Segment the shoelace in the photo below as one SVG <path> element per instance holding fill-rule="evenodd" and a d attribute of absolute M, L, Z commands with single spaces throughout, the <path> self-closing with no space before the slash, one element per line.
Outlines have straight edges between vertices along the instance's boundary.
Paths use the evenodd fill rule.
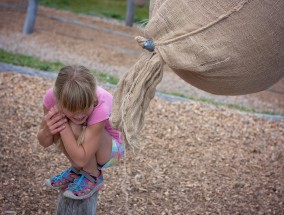
<path fill-rule="evenodd" d="M 88 187 L 87 181 L 83 181 L 85 177 L 82 174 L 79 178 L 75 179 L 73 183 L 69 185 L 69 188 L 67 188 L 75 192 L 79 191 L 86 188 L 87 187 Z M 85 180 L 87 180 L 86 178 Z"/>
<path fill-rule="evenodd" d="M 67 173 L 68 174 L 71 170 L 72 169 L 67 169 L 69 170 L 64 171 L 59 175 L 54 176 L 52 179 L 54 182 L 57 182 L 62 180 L 64 175 Z"/>

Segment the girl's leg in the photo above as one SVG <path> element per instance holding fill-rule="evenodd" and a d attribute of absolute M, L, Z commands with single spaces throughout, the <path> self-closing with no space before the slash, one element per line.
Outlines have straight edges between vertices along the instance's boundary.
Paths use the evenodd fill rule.
<path fill-rule="evenodd" d="M 67 188 L 69 184 L 73 182 L 75 179 L 79 177 L 80 170 L 78 167 L 74 166 L 74 162 L 71 160 L 64 147 L 61 147 L 62 150 L 65 155 L 69 160 L 72 165 L 72 167 L 54 176 L 49 179 L 45 179 L 45 184 L 49 187 L 54 189 L 58 189 L 63 190 Z"/>
<path fill-rule="evenodd" d="M 68 186 L 67 190 L 65 191 L 63 195 L 70 198 L 75 199 L 83 199 L 88 198 L 98 191 L 103 187 L 103 176 L 102 172 L 98 168 L 98 162 L 103 164 L 107 162 L 111 158 L 112 148 L 112 139 L 110 135 L 105 131 L 100 142 L 97 150 L 91 160 L 83 167 L 83 171 L 80 170 L 81 176 Z"/>
<path fill-rule="evenodd" d="M 71 166 L 77 168 L 79 171 L 80 168 L 76 166 L 74 162 L 73 162 L 71 158 L 66 151 L 65 147 L 63 145 L 62 150 L 62 151 L 67 158 L 71 164 Z"/>
<path fill-rule="evenodd" d="M 76 139 L 78 139 L 78 138 L 83 130 L 83 126 L 81 125 L 74 124 L 71 120 L 69 123 L 73 133 Z M 61 142 L 62 148 L 61 146 L 62 151 L 70 162 L 72 166 L 72 167 L 76 167 L 77 169 L 81 169 L 80 168 L 76 166 L 74 162 L 73 162 L 71 158 L 68 154 L 62 142 L 61 140 Z"/>
<path fill-rule="evenodd" d="M 104 131 L 101 140 L 99 144 L 98 150 L 93 157 L 83 168 L 83 170 L 87 172 L 96 177 L 98 177 L 100 173 L 98 169 L 98 164 L 100 165 L 105 163 L 108 162 L 111 156 L 112 150 L 112 138 L 108 132 L 106 131 Z"/>
<path fill-rule="evenodd" d="M 58 147 L 64 154 L 70 162 L 72 167 L 67 169 L 60 173 L 54 176 L 49 179 L 45 179 L 45 184 L 49 187 L 55 189 L 63 189 L 67 188 L 69 184 L 73 182 L 76 178 L 78 178 L 80 172 L 80 168 L 76 166 L 66 151 L 66 150 L 61 140 L 59 135 L 56 135 L 54 139 L 54 141 L 61 145 L 58 146 Z"/>

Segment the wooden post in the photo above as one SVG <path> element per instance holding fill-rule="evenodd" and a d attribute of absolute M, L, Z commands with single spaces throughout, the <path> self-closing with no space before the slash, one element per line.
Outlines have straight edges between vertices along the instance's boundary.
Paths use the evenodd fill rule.
<path fill-rule="evenodd" d="M 83 200 L 75 200 L 65 197 L 64 197 L 62 192 L 60 192 L 58 196 L 57 215 L 95 215 L 96 213 L 97 203 L 98 193 L 97 191 L 94 195 L 87 199 Z"/>
<path fill-rule="evenodd" d="M 134 0 L 127 0 L 127 5 L 126 20 L 126 25 L 132 27 L 134 20 L 135 8 L 135 4 Z"/>
<path fill-rule="evenodd" d="M 26 35 L 27 35 L 33 32 L 34 30 L 35 23 L 37 14 L 38 2 L 38 0 L 29 0 L 28 8 L 27 9 L 25 21 L 23 29 L 23 34 Z"/>

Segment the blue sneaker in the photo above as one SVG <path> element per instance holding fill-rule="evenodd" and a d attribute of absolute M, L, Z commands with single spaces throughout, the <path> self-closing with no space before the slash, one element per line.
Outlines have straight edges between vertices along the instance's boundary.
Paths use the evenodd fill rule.
<path fill-rule="evenodd" d="M 72 167 L 64 171 L 59 174 L 54 176 L 49 179 L 45 179 L 45 185 L 49 187 L 57 190 L 62 189 L 66 189 L 70 183 L 72 183 L 75 179 L 79 177 L 78 173 L 79 175 L 80 170 L 74 167 Z"/>
<path fill-rule="evenodd" d="M 69 184 L 68 188 L 64 191 L 63 195 L 68 198 L 80 200 L 81 199 L 86 199 L 90 197 L 96 192 L 102 189 L 103 187 L 103 175 L 101 171 L 100 172 L 99 176 L 96 178 L 92 177 L 90 174 L 85 171 L 81 170 L 80 172 L 81 176 L 74 180 L 73 183 Z"/>

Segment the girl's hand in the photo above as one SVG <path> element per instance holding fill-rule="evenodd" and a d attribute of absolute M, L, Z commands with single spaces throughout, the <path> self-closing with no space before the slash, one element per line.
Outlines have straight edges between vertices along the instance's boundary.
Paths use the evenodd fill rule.
<path fill-rule="evenodd" d="M 61 111 L 60 112 L 56 106 L 54 107 L 52 107 L 44 117 L 44 123 L 46 128 L 51 135 L 55 135 L 56 134 L 63 130 L 65 127 L 66 122 L 67 124 L 67 119 L 64 114 Z"/>

